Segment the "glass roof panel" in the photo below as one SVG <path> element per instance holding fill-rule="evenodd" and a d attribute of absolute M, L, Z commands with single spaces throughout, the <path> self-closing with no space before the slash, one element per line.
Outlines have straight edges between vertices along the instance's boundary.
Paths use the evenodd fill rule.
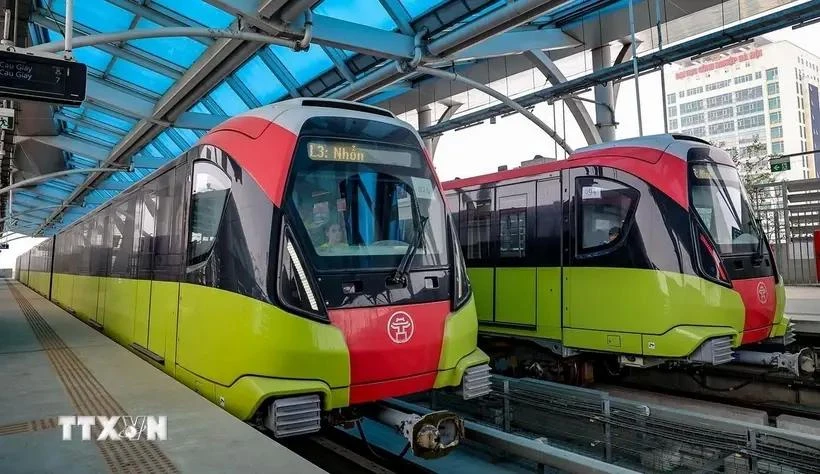
<path fill-rule="evenodd" d="M 423 14 L 444 3 L 447 0 L 400 0 L 408 14 L 413 18 L 417 18 Z"/>
<path fill-rule="evenodd" d="M 106 1 L 100 1 L 83 0 L 74 2 L 74 18 L 75 22 L 101 32 L 112 32 L 128 30 L 134 17 L 133 14 Z M 51 10 L 61 16 L 65 17 L 65 0 L 53 0 L 51 3 Z"/>
<path fill-rule="evenodd" d="M 128 131 L 135 125 L 136 121 L 131 120 L 108 114 L 98 110 L 89 108 L 85 113 L 85 116 L 93 120 L 106 124 L 124 131 Z"/>
<path fill-rule="evenodd" d="M 209 97 L 214 100 L 225 113 L 230 116 L 239 114 L 250 109 L 227 83 L 223 82 L 212 91 Z"/>
<path fill-rule="evenodd" d="M 126 60 L 118 58 L 115 62 L 110 72 L 112 76 L 135 85 L 156 93 L 161 94 L 165 92 L 174 82 L 172 78 L 165 76 Z"/>
<path fill-rule="evenodd" d="M 332 61 L 322 48 L 314 46 L 307 51 L 297 52 L 291 49 L 273 45 L 268 48 L 280 60 L 300 84 L 304 84 L 333 67 Z"/>
<path fill-rule="evenodd" d="M 315 13 L 350 22 L 360 24 L 385 30 L 394 30 L 398 27 L 389 15 L 379 2 L 371 0 L 324 0 L 313 9 Z"/>
<path fill-rule="evenodd" d="M 183 1 L 175 0 L 152 0 L 148 3 L 160 5 L 206 26 L 214 28 L 225 28 L 233 22 L 234 17 L 225 11 L 211 5 L 202 0 L 187 0 Z"/>
<path fill-rule="evenodd" d="M 251 92 L 262 104 L 268 104 L 274 101 L 286 93 L 286 89 L 266 65 L 261 58 L 255 56 L 236 71 L 235 75 Z M 206 113 L 209 113 L 208 109 L 197 103 Z M 191 110 L 199 113 L 199 110 Z"/>
<path fill-rule="evenodd" d="M 102 132 L 92 128 L 83 126 L 82 125 L 78 125 L 73 129 L 72 133 L 82 136 L 91 138 L 102 142 L 109 143 L 113 145 L 120 141 L 121 137 Z"/>
<path fill-rule="evenodd" d="M 190 147 L 199 140 L 199 136 L 193 130 L 184 128 L 173 128 L 186 143 L 188 147 Z"/>
<path fill-rule="evenodd" d="M 179 155 L 184 151 L 174 140 L 169 137 L 167 132 L 163 132 L 154 140 L 163 146 L 175 156 Z"/>
<path fill-rule="evenodd" d="M 181 66 L 189 67 L 206 49 L 205 45 L 190 38 L 178 37 L 172 38 L 155 38 L 135 40 L 128 42 L 134 46 L 147 52 L 163 58 Z M 136 29 L 153 29 L 160 28 L 161 26 L 142 17 L 137 23 Z"/>
<path fill-rule="evenodd" d="M 203 105 L 201 101 L 197 102 L 194 106 L 189 109 L 189 112 L 193 112 L 207 114 L 211 114 L 211 112 L 208 108 Z"/>
<path fill-rule="evenodd" d="M 142 153 L 142 154 L 153 157 L 165 157 L 165 155 L 158 150 L 152 143 L 150 143 L 144 147 Z"/>
<path fill-rule="evenodd" d="M 77 61 L 86 64 L 89 68 L 93 68 L 100 72 L 104 72 L 112 59 L 112 55 L 94 47 L 86 46 L 74 50 L 74 54 Z M 49 29 L 47 29 L 47 41 L 64 41 L 64 38 L 62 34 Z"/>

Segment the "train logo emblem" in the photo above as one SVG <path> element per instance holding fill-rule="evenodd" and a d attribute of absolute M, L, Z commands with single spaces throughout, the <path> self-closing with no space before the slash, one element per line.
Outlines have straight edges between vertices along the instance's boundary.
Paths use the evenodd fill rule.
<path fill-rule="evenodd" d="M 758 299 L 761 304 L 765 304 L 767 302 L 768 298 L 768 291 L 766 287 L 763 282 L 760 282 L 757 286 L 757 295 Z"/>
<path fill-rule="evenodd" d="M 405 312 L 400 311 L 395 313 L 388 319 L 387 332 L 392 341 L 397 344 L 402 344 L 407 342 L 412 338 L 414 331 L 414 323 L 410 315 Z"/>

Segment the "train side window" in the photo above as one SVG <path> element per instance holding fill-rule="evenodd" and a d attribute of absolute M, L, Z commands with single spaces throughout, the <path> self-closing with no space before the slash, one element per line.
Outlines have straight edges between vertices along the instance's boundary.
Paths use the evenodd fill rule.
<path fill-rule="evenodd" d="M 527 212 L 527 193 L 498 197 L 499 221 L 499 256 L 503 258 L 521 258 L 526 256 Z"/>
<path fill-rule="evenodd" d="M 194 265 L 205 261 L 213 248 L 226 202 L 230 189 L 230 179 L 219 167 L 209 161 L 199 161 L 194 163 L 193 170 L 193 180 L 191 200 L 191 208 L 189 228 L 188 265 Z"/>
<path fill-rule="evenodd" d="M 112 229 L 111 242 L 111 267 L 110 276 L 128 277 L 133 276 L 131 273 L 131 256 L 133 251 L 135 236 L 135 222 L 136 214 L 137 194 L 133 194 L 125 201 L 120 203 L 112 210 L 111 217 L 111 225 Z"/>
<path fill-rule="evenodd" d="M 462 200 L 463 219 L 459 219 L 465 251 L 465 258 L 469 261 L 483 260 L 491 257 L 493 198 L 494 190 L 490 188 L 474 192 L 461 194 Z"/>
<path fill-rule="evenodd" d="M 601 178 L 583 177 L 576 180 L 576 188 L 578 207 L 577 229 L 578 235 L 577 239 L 579 251 L 584 253 L 604 250 L 613 247 L 623 240 L 638 200 L 638 191 L 622 183 Z"/>

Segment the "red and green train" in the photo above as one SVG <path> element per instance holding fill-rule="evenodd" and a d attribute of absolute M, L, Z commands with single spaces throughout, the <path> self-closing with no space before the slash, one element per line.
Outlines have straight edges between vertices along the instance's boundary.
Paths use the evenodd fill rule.
<path fill-rule="evenodd" d="M 316 431 L 323 423 L 343 422 L 357 417 L 353 410 L 385 399 L 435 389 L 457 389 L 468 399 L 490 392 L 488 357 L 477 346 L 477 317 L 463 262 L 439 183 L 417 132 L 387 111 L 357 103 L 303 98 L 285 101 L 233 117 L 206 134 L 194 147 L 121 194 L 18 258 L 17 278 L 242 420 L 258 420 L 280 437 Z"/>
<path fill-rule="evenodd" d="M 618 366 L 648 367 L 668 362 L 718 365 L 737 359 L 746 360 L 763 343 L 777 343 L 780 348 L 792 341 L 788 318 L 784 316 L 785 292 L 770 248 L 752 210 L 737 171 L 727 153 L 697 138 L 675 135 L 661 135 L 607 143 L 578 150 L 567 159 L 443 183 L 448 206 L 456 224 L 476 300 L 481 347 L 492 356 L 495 370 L 515 370 L 532 375 L 578 383 L 591 380 L 593 360 L 619 362 Z"/>

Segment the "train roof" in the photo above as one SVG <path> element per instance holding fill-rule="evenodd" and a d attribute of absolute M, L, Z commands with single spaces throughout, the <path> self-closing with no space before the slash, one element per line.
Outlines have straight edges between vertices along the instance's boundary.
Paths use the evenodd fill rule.
<path fill-rule="evenodd" d="M 589 146 L 577 149 L 565 160 L 560 160 L 547 163 L 521 167 L 467 178 L 458 178 L 442 183 L 445 190 L 475 186 L 527 177 L 559 171 L 573 166 L 573 162 L 582 159 L 587 160 L 605 156 L 620 156 L 654 163 L 664 154 L 672 155 L 686 162 L 693 159 L 691 151 L 695 149 L 708 150 L 710 155 L 714 155 L 713 151 L 719 150 L 708 142 L 699 138 L 680 134 L 660 134 L 619 140 Z M 731 160 L 725 152 L 720 154 L 726 156 L 710 156 L 715 161 L 731 164 Z"/>

